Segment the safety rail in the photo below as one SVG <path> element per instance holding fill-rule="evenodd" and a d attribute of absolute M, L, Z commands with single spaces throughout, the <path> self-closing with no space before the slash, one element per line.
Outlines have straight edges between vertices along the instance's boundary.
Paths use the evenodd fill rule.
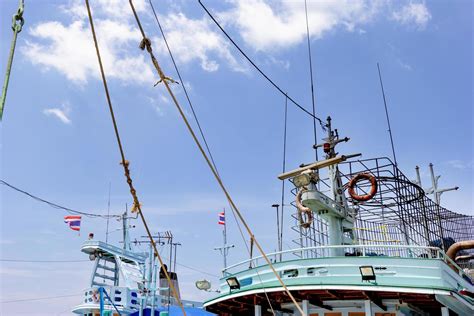
<path fill-rule="evenodd" d="M 265 255 L 269 258 L 274 258 L 274 263 L 279 258 L 283 258 L 284 255 L 291 255 L 293 258 L 278 260 L 280 262 L 302 259 L 294 255 L 296 253 L 306 253 L 316 251 L 323 254 L 315 258 L 331 258 L 330 249 L 345 249 L 345 257 L 384 257 L 420 259 L 440 259 L 450 266 L 462 277 L 471 279 L 458 264 L 446 255 L 440 248 L 431 246 L 392 245 L 367 245 L 333 245 L 317 246 L 285 250 L 278 252 L 272 252 Z M 224 277 L 248 268 L 255 268 L 260 266 L 263 256 L 258 256 L 253 258 L 242 261 L 224 268 L 222 271 Z M 238 267 L 240 267 L 239 271 L 232 272 L 228 272 Z M 262 265 L 266 265 L 265 261 Z M 380 251 L 385 250 L 384 253 Z M 307 258 L 314 258 L 313 256 Z"/>

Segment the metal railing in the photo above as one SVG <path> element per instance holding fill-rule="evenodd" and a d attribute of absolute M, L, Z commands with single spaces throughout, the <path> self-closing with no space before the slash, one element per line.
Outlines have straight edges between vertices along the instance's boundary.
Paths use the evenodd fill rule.
<path fill-rule="evenodd" d="M 439 247 L 425 246 L 397 245 L 371 245 L 365 244 L 363 245 L 333 245 L 317 246 L 284 250 L 284 251 L 268 253 L 266 257 L 275 258 L 276 263 L 278 257 L 288 257 L 277 263 L 278 265 L 282 264 L 286 261 L 302 259 L 294 255 L 294 253 L 299 253 L 312 252 L 316 251 L 323 254 L 316 258 L 328 258 L 335 257 L 330 255 L 332 249 L 344 249 L 344 257 L 386 257 L 401 258 L 424 259 L 433 259 L 442 260 L 447 264 L 462 277 L 470 279 L 460 266 L 450 258 Z M 229 266 L 222 270 L 223 275 L 227 276 L 245 269 L 258 267 L 266 265 L 266 262 L 262 263 L 263 256 L 259 256 L 245 260 Z M 236 267 L 241 269 L 231 273 L 230 270 L 237 270 Z M 315 257 L 307 257 L 313 259 Z"/>

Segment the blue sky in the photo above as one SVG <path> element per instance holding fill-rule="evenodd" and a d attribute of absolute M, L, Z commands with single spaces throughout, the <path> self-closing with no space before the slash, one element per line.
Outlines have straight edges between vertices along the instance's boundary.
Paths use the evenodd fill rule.
<path fill-rule="evenodd" d="M 357 1 L 334 2 L 309 1 L 309 10 L 317 115 L 324 118 L 329 114 L 342 135 L 351 137 L 351 142 L 340 149 L 346 153 L 362 152 L 365 158 L 391 155 L 376 65 L 381 64 L 399 165 L 403 172 L 413 179 L 415 165 L 421 165 L 424 183 L 428 186 L 428 163 L 433 162 L 444 186 L 460 186 L 459 191 L 443 195 L 443 205 L 455 211 L 473 215 L 473 186 L 472 3 L 468 1 Z M 106 213 L 109 182 L 111 186 L 111 213 L 120 213 L 131 200 L 119 161 L 119 154 L 114 137 L 82 1 L 26 1 L 24 29 L 19 37 L 1 131 L 1 178 L 16 186 L 60 204 L 88 212 Z M 227 203 L 162 86 L 153 87 L 156 78 L 147 55 L 137 48 L 140 38 L 126 1 L 110 1 L 92 3 L 113 102 L 125 150 L 144 213 L 154 231 L 172 230 L 177 240 L 184 244 L 178 251 L 178 262 L 218 275 L 222 259 L 212 248 L 221 244 L 221 227 L 217 225 L 217 214 Z M 280 182 L 275 178 L 281 169 L 284 99 L 259 76 L 219 32 L 195 1 L 155 1 L 157 9 L 223 179 L 265 249 L 271 251 L 276 247 L 273 211 L 269 205 L 280 201 Z M 245 51 L 280 85 L 294 98 L 309 109 L 311 104 L 303 1 L 265 3 L 257 1 L 204 1 Z M 100 219 L 84 219 L 80 238 L 63 223 L 63 213 L 1 186 L 1 258 L 27 260 L 75 260 L 88 259 L 78 249 L 89 231 L 99 238 L 105 238 L 105 221 Z M 87 286 L 91 263 L 49 264 L 14 263 L 1 261 L 1 301 L 79 294 Z M 302 112 L 289 105 L 287 165 L 290 169 L 313 159 L 312 121 Z M 50 315 L 51 310 L 67 316 L 71 307 L 79 302 L 79 297 L 1 304 L 2 315 Z M 136 4 L 159 60 L 168 76 L 176 77 L 147 3 L 137 0 Z M 1 72 L 3 76 L 11 39 L 10 18 L 17 6 L 17 0 L 1 1 Z M 207 296 L 193 287 L 194 280 L 208 278 L 217 286 L 216 279 L 178 266 L 184 295 L 191 299 L 202 299 Z M 229 218 L 229 240 L 237 246 L 231 252 L 229 262 L 245 259 L 246 253 L 233 220 Z M 180 86 L 173 86 L 178 98 L 190 113 Z M 134 238 L 144 234 L 139 221 L 131 233 Z M 285 232 L 285 247 L 291 244 L 291 233 L 288 228 Z M 116 243 L 121 237 L 116 231 L 110 238 Z M 120 227 L 121 223 L 110 221 L 111 230 Z"/>

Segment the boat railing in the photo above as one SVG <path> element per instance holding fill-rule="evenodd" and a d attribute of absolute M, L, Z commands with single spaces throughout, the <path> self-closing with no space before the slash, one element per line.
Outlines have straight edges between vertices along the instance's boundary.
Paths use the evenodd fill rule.
<path fill-rule="evenodd" d="M 389 257 L 400 258 L 423 259 L 431 259 L 442 260 L 463 278 L 471 279 L 456 262 L 447 256 L 443 250 L 437 247 L 429 246 L 397 245 L 377 245 L 366 244 L 362 245 L 332 245 L 316 246 L 285 250 L 266 254 L 267 258 L 271 260 L 272 264 L 279 265 L 277 263 L 294 260 L 324 258 L 339 257 L 332 255 L 335 249 L 342 249 L 344 253 L 344 257 Z M 266 261 L 263 256 L 257 256 L 226 267 L 222 271 L 224 277 L 237 272 L 247 269 L 266 265 Z M 303 254 L 303 257 L 296 257 L 294 253 Z M 319 256 L 310 255 L 309 254 L 319 253 Z M 280 262 L 279 258 L 282 258 Z"/>

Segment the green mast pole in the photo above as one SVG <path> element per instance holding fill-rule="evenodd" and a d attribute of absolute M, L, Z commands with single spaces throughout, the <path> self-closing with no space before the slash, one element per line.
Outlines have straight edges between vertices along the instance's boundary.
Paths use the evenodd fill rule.
<path fill-rule="evenodd" d="M 0 121 L 2 120 L 4 108 L 9 81 L 14 53 L 16 45 L 17 36 L 21 31 L 24 24 L 23 14 L 24 8 L 24 0 L 19 0 L 19 6 L 17 12 L 13 15 L 12 22 L 13 37 L 7 64 L 5 79 L 2 91 L 0 102 Z"/>

